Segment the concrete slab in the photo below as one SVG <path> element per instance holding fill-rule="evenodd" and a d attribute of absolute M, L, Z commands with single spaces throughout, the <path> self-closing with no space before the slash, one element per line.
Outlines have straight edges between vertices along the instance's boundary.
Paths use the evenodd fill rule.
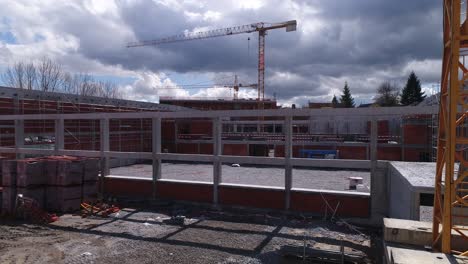
<path fill-rule="evenodd" d="M 297 188 L 323 190 L 349 191 L 349 177 L 362 177 L 364 185 L 370 186 L 370 172 L 366 171 L 344 170 L 331 170 L 323 169 L 319 170 L 313 169 L 295 168 L 293 171 L 293 188 Z M 284 187 L 285 172 L 283 168 L 267 167 L 249 167 L 240 165 L 242 167 L 233 167 L 226 165 L 222 165 L 222 184 L 254 185 L 259 186 L 280 187 Z M 213 168 L 212 164 L 191 164 L 169 163 L 162 163 L 162 179 L 204 182 L 213 183 Z M 152 177 L 152 166 L 144 164 L 135 164 L 135 165 L 120 167 L 111 169 L 110 175 L 115 176 L 120 176 L 150 178 Z"/>
<path fill-rule="evenodd" d="M 391 243 L 385 243 L 385 264 L 411 264 L 420 263 L 443 264 L 468 264 L 468 258 L 427 251 L 422 248 L 403 246 L 397 244 Z"/>
<path fill-rule="evenodd" d="M 408 183 L 412 189 L 419 192 L 430 193 L 434 193 L 435 174 L 436 168 L 436 162 L 406 162 L 392 161 L 390 163 Z"/>
<path fill-rule="evenodd" d="M 400 219 L 384 218 L 384 228 L 383 226 L 384 240 L 387 242 L 424 247 L 431 247 L 432 243 L 432 222 L 426 222 L 407 220 Z M 467 240 L 458 233 L 452 230 L 452 247 L 454 250 L 465 251 L 467 248 L 466 242 Z"/>

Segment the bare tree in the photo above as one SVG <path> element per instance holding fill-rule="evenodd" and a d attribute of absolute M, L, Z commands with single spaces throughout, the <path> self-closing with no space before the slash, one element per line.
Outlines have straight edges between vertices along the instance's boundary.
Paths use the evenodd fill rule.
<path fill-rule="evenodd" d="M 86 73 L 87 74 L 81 74 L 74 76 L 77 78 L 78 86 L 78 94 L 84 96 L 92 96 L 97 94 L 98 90 L 94 80 L 90 75 Z"/>
<path fill-rule="evenodd" d="M 87 73 L 82 73 L 73 75 L 68 72 L 63 72 L 60 65 L 47 58 L 43 58 L 39 64 L 18 62 L 9 67 L 2 76 L 3 82 L 8 86 L 31 90 L 36 89 L 44 91 L 60 91 L 66 93 L 87 96 L 96 96 L 108 98 L 121 98 L 116 84 L 110 81 L 96 81 L 92 76 Z"/>
<path fill-rule="evenodd" d="M 32 63 L 28 63 L 30 64 L 26 64 L 25 69 L 25 88 L 29 90 L 33 90 L 34 89 L 36 85 L 37 75 L 37 71 L 34 64 Z"/>
<path fill-rule="evenodd" d="M 66 72 L 62 75 L 62 85 L 60 89 L 62 92 L 72 94 L 79 94 L 78 79 L 77 75 L 71 75 L 70 73 Z"/>
<path fill-rule="evenodd" d="M 399 88 L 387 81 L 385 82 L 384 82 L 378 87 L 377 91 L 377 95 L 375 99 L 374 99 L 377 104 L 381 106 L 397 106 L 399 103 Z"/>
<path fill-rule="evenodd" d="M 118 91 L 118 87 L 113 82 L 109 81 L 104 81 L 106 82 L 99 82 L 98 84 L 100 92 L 99 96 L 106 98 L 120 98 L 120 95 Z"/>
<path fill-rule="evenodd" d="M 48 58 L 43 58 L 38 67 L 37 68 L 38 79 L 39 85 L 39 89 L 43 91 L 54 91 L 60 87 L 62 78 L 62 73 L 61 66 Z"/>
<path fill-rule="evenodd" d="M 12 66 L 7 68 L 6 72 L 2 76 L 3 81 L 9 86 L 12 87 L 20 88 L 21 89 L 25 88 L 25 82 L 26 84 L 25 78 L 26 74 L 25 73 L 25 67 L 24 63 L 20 62 L 15 62 Z"/>

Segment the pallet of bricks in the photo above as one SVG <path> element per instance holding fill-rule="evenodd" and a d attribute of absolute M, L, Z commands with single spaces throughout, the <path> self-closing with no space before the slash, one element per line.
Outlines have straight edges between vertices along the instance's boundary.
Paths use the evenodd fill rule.
<path fill-rule="evenodd" d="M 3 187 L 2 196 L 2 214 L 11 214 L 15 213 L 16 199 L 17 195 L 21 194 L 25 197 L 34 199 L 38 204 L 41 209 L 50 212 L 65 213 L 79 211 L 81 202 L 96 202 L 98 195 L 98 187 L 99 159 L 65 156 L 47 156 L 49 157 L 34 158 L 15 160 L 2 160 L 2 183 Z"/>

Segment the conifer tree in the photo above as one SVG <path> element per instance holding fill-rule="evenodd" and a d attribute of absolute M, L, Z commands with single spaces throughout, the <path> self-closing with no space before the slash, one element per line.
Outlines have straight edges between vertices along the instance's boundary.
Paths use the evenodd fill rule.
<path fill-rule="evenodd" d="M 401 99 L 401 104 L 404 105 L 408 105 L 415 104 L 419 103 L 424 100 L 425 97 L 424 92 L 421 91 L 421 86 L 420 81 L 414 72 L 411 72 L 411 73 L 408 78 L 407 82 L 402 92 Z"/>
<path fill-rule="evenodd" d="M 345 85 L 343 89 L 343 93 L 341 96 L 340 102 L 342 106 L 342 107 L 349 108 L 353 108 L 355 105 L 354 100 L 352 96 L 349 88 L 347 82 L 345 82 Z"/>
<path fill-rule="evenodd" d="M 334 108 L 338 107 L 338 101 L 335 95 L 334 95 L 331 104 L 332 102 L 332 107 Z"/>

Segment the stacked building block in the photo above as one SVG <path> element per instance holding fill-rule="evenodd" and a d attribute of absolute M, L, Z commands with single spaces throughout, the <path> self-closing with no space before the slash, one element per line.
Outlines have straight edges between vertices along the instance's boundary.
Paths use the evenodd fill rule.
<path fill-rule="evenodd" d="M 17 176 L 16 180 L 17 194 L 21 194 L 25 197 L 28 197 L 36 200 L 41 208 L 44 208 L 45 202 L 45 192 L 47 184 L 47 178 L 45 177 L 44 168 L 45 160 L 39 159 L 23 159 L 17 161 Z"/>
<path fill-rule="evenodd" d="M 24 197 L 32 198 L 37 201 L 41 208 L 50 212 L 72 212 L 80 209 L 80 204 L 85 201 L 91 203 L 97 200 L 98 192 L 99 159 L 64 156 L 51 156 L 42 158 L 18 160 L 11 160 L 3 161 L 2 165 L 4 193 L 3 193 L 2 212 L 13 212 L 14 204 L 17 194 L 23 194 Z"/>
<path fill-rule="evenodd" d="M 16 160 L 3 160 L 1 169 L 2 173 L 2 214 L 9 213 L 14 211 L 15 202 L 17 193 L 16 192 L 16 182 L 17 168 L 17 164 Z"/>
<path fill-rule="evenodd" d="M 99 160 L 92 158 L 83 158 L 64 156 L 54 156 L 48 158 L 48 174 L 49 182 L 47 190 L 47 200 L 46 205 L 47 209 L 57 212 L 66 212 L 73 211 L 80 208 L 80 204 L 84 201 L 88 202 L 92 202 L 97 199 L 98 187 L 97 187 L 99 168 Z"/>

